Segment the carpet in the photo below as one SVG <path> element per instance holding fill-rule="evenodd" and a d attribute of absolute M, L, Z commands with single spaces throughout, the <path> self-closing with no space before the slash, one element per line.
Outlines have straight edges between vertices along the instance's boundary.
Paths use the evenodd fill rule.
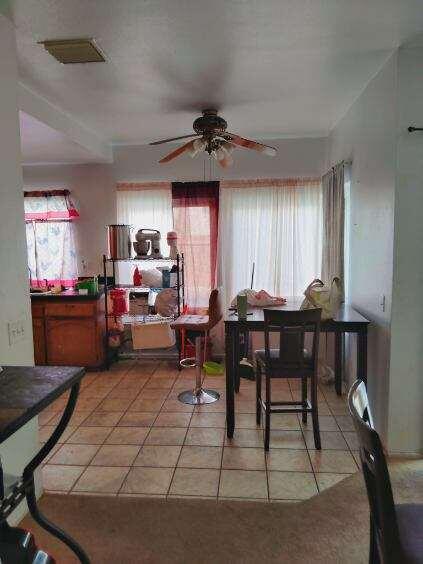
<path fill-rule="evenodd" d="M 72 535 L 84 548 L 94 564 L 132 564 L 141 563 L 162 564 L 281 563 L 368 563 L 368 505 L 361 474 L 357 473 L 310 499 L 300 503 L 272 503 L 191 499 L 118 498 L 107 496 L 45 494 L 40 501 L 40 506 L 45 515 Z M 390 468 L 396 502 L 423 502 L 423 460 L 394 462 Z M 53 555 L 59 564 L 78 562 L 64 545 L 38 527 L 30 518 L 26 517 L 20 525 L 34 532 L 38 546 Z"/>

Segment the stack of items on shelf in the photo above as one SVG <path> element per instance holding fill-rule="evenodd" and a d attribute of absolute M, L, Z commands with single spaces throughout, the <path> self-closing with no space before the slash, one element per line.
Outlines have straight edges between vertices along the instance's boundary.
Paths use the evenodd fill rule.
<path fill-rule="evenodd" d="M 104 257 L 104 276 L 107 280 L 106 264 L 111 263 L 113 267 L 112 287 L 107 289 L 108 343 L 109 347 L 128 352 L 175 347 L 175 333 L 170 327 L 170 322 L 181 313 L 184 305 L 183 288 L 183 257 L 177 253 L 177 234 L 169 231 L 167 240 L 170 248 L 171 257 L 163 258 L 160 247 L 160 232 L 152 229 L 140 229 L 135 235 L 136 240 L 131 244 L 130 236 L 131 226 L 109 226 L 109 258 Z M 127 284 L 117 284 L 115 264 L 121 261 L 127 263 L 131 261 L 137 262 L 127 275 Z M 131 258 L 132 248 L 136 251 L 136 257 Z M 152 264 L 147 266 L 147 261 L 152 261 Z"/>

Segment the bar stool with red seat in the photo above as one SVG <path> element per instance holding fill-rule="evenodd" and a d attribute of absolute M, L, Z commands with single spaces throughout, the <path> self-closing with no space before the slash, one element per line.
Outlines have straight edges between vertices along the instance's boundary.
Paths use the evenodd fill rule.
<path fill-rule="evenodd" d="M 181 331 L 183 330 L 195 333 L 195 358 L 188 358 L 182 359 L 180 363 L 182 367 L 196 367 L 196 374 L 195 389 L 184 391 L 178 395 L 179 401 L 186 404 L 195 405 L 213 403 L 221 397 L 217 391 L 202 388 L 202 366 L 203 362 L 202 347 L 202 341 L 204 341 L 204 347 L 206 347 L 208 333 L 220 320 L 222 316 L 219 304 L 218 293 L 218 289 L 213 289 L 210 295 L 209 302 L 208 315 L 193 315 L 187 314 L 179 317 L 170 325 L 173 329 Z"/>

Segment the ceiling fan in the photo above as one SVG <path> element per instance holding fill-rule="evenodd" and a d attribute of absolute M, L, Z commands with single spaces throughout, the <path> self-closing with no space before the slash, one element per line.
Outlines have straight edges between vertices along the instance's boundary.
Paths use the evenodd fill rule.
<path fill-rule="evenodd" d="M 237 146 L 247 149 L 251 149 L 273 157 L 277 152 L 275 148 L 247 139 L 226 131 L 227 127 L 227 122 L 221 117 L 217 115 L 217 110 L 208 109 L 202 111 L 202 116 L 197 118 L 193 123 L 193 128 L 195 133 L 178 137 L 163 140 L 150 143 L 150 145 L 157 145 L 181 139 L 195 138 L 179 147 L 162 158 L 158 163 L 166 163 L 186 152 L 193 158 L 202 151 L 206 151 L 209 155 L 215 158 L 219 165 L 225 168 L 233 164 L 232 152 Z"/>

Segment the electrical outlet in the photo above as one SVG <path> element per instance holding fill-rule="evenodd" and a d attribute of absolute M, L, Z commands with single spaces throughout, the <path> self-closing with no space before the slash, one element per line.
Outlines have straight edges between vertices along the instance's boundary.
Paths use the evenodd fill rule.
<path fill-rule="evenodd" d="M 17 342 L 22 340 L 26 338 L 25 325 L 25 321 L 22 319 L 16 321 L 8 323 L 8 328 L 9 346 L 13 346 Z"/>

